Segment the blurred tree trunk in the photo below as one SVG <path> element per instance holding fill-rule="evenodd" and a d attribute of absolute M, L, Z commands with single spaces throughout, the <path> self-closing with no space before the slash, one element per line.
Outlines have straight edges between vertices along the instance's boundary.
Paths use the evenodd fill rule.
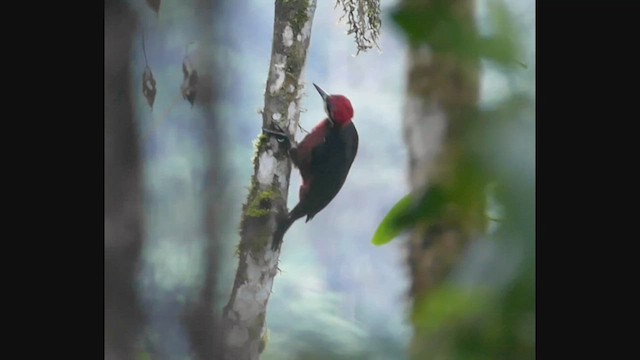
<path fill-rule="evenodd" d="M 198 60 L 199 81 L 197 87 L 197 102 L 206 118 L 204 133 L 206 140 L 204 144 L 208 158 L 204 189 L 202 195 L 205 206 L 204 219 L 206 248 L 204 284 L 200 292 L 192 302 L 185 312 L 184 319 L 192 349 L 197 359 L 205 360 L 222 359 L 222 333 L 220 323 L 220 317 L 215 308 L 214 298 L 216 286 L 216 275 L 218 267 L 219 241 L 219 215 L 227 205 L 221 200 L 222 196 L 222 174 L 225 172 L 219 138 L 222 127 L 213 109 L 217 98 L 217 90 L 214 85 L 218 83 L 216 75 L 221 73 L 220 69 L 215 68 L 213 59 L 214 55 L 213 50 L 214 33 L 210 29 L 215 29 L 214 25 L 215 21 L 220 21 L 215 16 L 222 7 L 221 0 L 198 0 L 195 4 L 198 11 L 195 20 L 199 22 L 200 29 L 209 29 L 200 34 L 200 55 Z"/>
<path fill-rule="evenodd" d="M 225 359 L 232 360 L 258 359 L 266 344 L 266 330 L 265 321 L 268 301 L 277 269 L 279 251 L 271 251 L 272 238 L 277 219 L 287 215 L 287 201 L 291 163 L 285 148 L 275 137 L 263 134 L 257 139 L 254 167 L 250 190 L 243 210 L 240 228 L 241 238 L 238 249 L 239 263 L 232 293 L 224 311 L 225 342 L 226 350 Z M 305 65 L 316 4 L 316 0 L 276 0 L 271 60 L 265 94 L 265 106 L 262 112 L 262 126 L 274 130 L 274 124 L 288 132 L 292 139 L 298 126 L 300 111 L 300 100 L 304 90 L 302 74 Z"/>
<path fill-rule="evenodd" d="M 111 360 L 134 359 L 134 345 L 138 338 L 142 321 L 142 315 L 134 285 L 134 280 L 143 239 L 141 158 L 138 147 L 138 134 L 134 119 L 131 98 L 129 63 L 131 56 L 132 36 L 136 23 L 134 15 L 126 4 L 117 0 L 107 0 L 105 4 L 105 38 L 104 49 L 105 53 L 104 90 L 104 157 L 104 222 L 104 288 L 105 294 L 104 299 L 105 359 Z"/>
<path fill-rule="evenodd" d="M 463 123 L 469 120 L 468 115 L 477 104 L 479 89 L 479 61 L 473 57 L 461 57 L 452 51 L 437 50 L 425 45 L 412 45 L 409 52 L 408 86 L 404 120 L 405 139 L 408 147 L 411 188 L 419 196 L 435 186 L 445 186 L 452 181 L 456 165 L 463 151 L 460 147 Z M 466 221 L 455 206 L 447 206 L 445 215 L 416 227 L 410 235 L 409 263 L 412 277 L 411 293 L 414 300 L 422 298 L 443 281 L 458 260 L 467 243 L 475 236 L 478 224 Z M 441 1 L 435 0 L 405 0 L 402 6 L 408 9 L 420 9 L 420 12 L 440 6 L 439 12 L 454 14 L 451 20 L 467 24 L 469 28 L 474 29 L 474 0 Z M 417 328 L 412 349 L 415 353 L 417 344 L 424 346 L 425 340 Z M 419 358 L 427 353 L 418 350 Z"/>
<path fill-rule="evenodd" d="M 133 51 L 141 51 L 132 47 L 138 19 L 132 9 L 124 1 L 110 0 L 105 3 L 105 187 L 105 359 L 122 360 L 135 359 L 140 355 L 142 334 L 148 324 L 143 317 L 139 296 L 135 285 L 144 237 L 143 220 L 143 194 L 141 142 L 136 124 L 133 103 L 134 96 L 144 96 L 136 91 L 142 74 L 132 74 L 129 69 Z M 205 127 L 205 145 L 209 159 L 206 183 L 203 196 L 208 207 L 205 213 L 206 251 L 205 282 L 200 293 L 190 301 L 183 318 L 193 356 L 197 359 L 220 359 L 222 354 L 220 322 L 215 312 L 214 293 L 216 282 L 218 233 L 217 214 L 224 205 L 217 201 L 220 197 L 219 174 L 223 172 L 221 154 L 218 144 L 219 125 L 213 111 L 216 96 L 214 76 L 220 70 L 213 68 L 212 49 L 213 33 L 207 30 L 201 36 L 201 47 L 203 55 L 199 60 L 201 76 L 199 81 L 197 102 L 207 119 Z M 198 9 L 196 20 L 202 29 L 212 29 L 217 7 L 221 1 L 209 0 L 198 0 L 195 5 Z M 162 358 L 169 356 L 158 349 L 150 348 L 147 353 Z"/>

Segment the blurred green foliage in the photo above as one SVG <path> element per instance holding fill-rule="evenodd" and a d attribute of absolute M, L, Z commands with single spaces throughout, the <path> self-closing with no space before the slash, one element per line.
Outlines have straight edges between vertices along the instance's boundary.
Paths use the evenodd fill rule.
<path fill-rule="evenodd" d="M 482 167 L 470 155 L 459 160 L 455 165 L 455 169 L 451 183 L 444 186 L 438 185 L 430 186 L 424 194 L 416 198 L 411 194 L 405 196 L 389 211 L 377 229 L 371 242 L 375 245 L 382 245 L 391 241 L 405 230 L 415 227 L 418 223 L 435 220 L 443 216 L 445 208 L 448 204 L 454 204 L 459 208 L 465 211 L 466 218 L 473 220 L 474 214 L 483 208 L 485 196 L 484 189 L 487 179 Z"/>
<path fill-rule="evenodd" d="M 417 359 L 535 359 L 535 137 L 534 84 L 530 82 L 527 91 L 515 91 L 491 106 L 480 106 L 465 119 L 461 146 L 462 154 L 455 158 L 453 177 L 444 185 L 432 186 L 422 196 L 406 195 L 391 209 L 378 228 L 371 242 L 377 245 L 386 244 L 405 230 L 412 229 L 418 224 L 436 219 L 445 205 L 452 204 L 482 216 L 498 212 L 500 217 L 483 237 L 470 245 L 452 274 L 428 294 L 415 299 L 412 317 L 415 333 L 411 357 Z M 461 58 L 477 58 L 497 64 L 502 75 L 511 81 L 523 77 L 521 66 L 516 68 L 522 53 L 519 32 L 514 17 L 502 1 L 489 1 L 490 35 L 478 35 L 474 25 L 458 21 L 448 0 L 407 1 L 394 12 L 393 19 L 404 31 L 411 45 L 428 44 L 433 51 L 451 53 Z M 490 207 L 476 206 L 481 203 Z"/>
<path fill-rule="evenodd" d="M 401 226 L 400 216 L 401 217 L 406 214 L 410 214 L 411 207 L 415 206 L 412 195 L 406 195 L 392 208 L 382 221 L 375 233 L 372 242 L 375 245 L 383 245 L 389 242 L 399 235 L 405 228 Z"/>
<path fill-rule="evenodd" d="M 365 53 L 352 59 L 353 38 L 343 34 L 343 28 L 334 26 L 339 13 L 318 3 L 305 81 L 323 80 L 325 88 L 347 93 L 357 108 L 358 129 L 364 141 L 347 183 L 331 209 L 307 224 L 293 226 L 280 267 L 284 272 L 277 277 L 267 319 L 270 337 L 263 359 L 404 359 L 409 330 L 403 322 L 405 280 L 403 268 L 405 259 L 397 244 L 366 249 L 366 245 L 385 209 L 406 191 L 403 144 L 399 123 L 405 82 L 404 49 L 390 35 L 390 25 L 381 35 L 383 54 Z M 532 94 L 507 91 L 516 94 L 479 111 L 477 124 L 468 130 L 469 161 L 480 169 L 469 171 L 500 184 L 496 197 L 505 209 L 497 230 L 472 250 L 446 289 L 426 301 L 412 317 L 434 337 L 447 340 L 448 352 L 440 351 L 439 358 L 457 359 L 452 350 L 494 355 L 501 344 L 523 345 L 531 344 L 534 288 L 533 223 Z M 141 130 L 153 129 L 145 148 L 145 158 L 148 243 L 140 284 L 151 321 L 148 342 L 177 359 L 189 351 L 182 343 L 179 310 L 203 284 L 202 192 L 208 177 L 205 167 L 208 155 L 203 145 L 201 126 L 206 120 L 198 109 L 181 100 L 158 127 L 151 126 L 179 94 L 182 73 L 180 67 L 186 43 L 200 39 L 192 24 L 192 1 L 164 1 L 159 19 L 153 14 L 145 23 L 147 51 L 160 87 L 152 113 L 140 94 L 137 107 Z M 216 303 L 222 306 L 227 302 L 237 264 L 234 252 L 238 239 L 237 230 L 251 172 L 252 141 L 259 132 L 260 116 L 255 112 L 261 107 L 271 48 L 273 3 L 259 0 L 237 0 L 224 9 L 224 20 L 214 24 L 217 33 L 224 33 L 224 41 L 216 45 L 213 60 L 228 71 L 215 81 L 224 89 L 216 105 L 217 115 L 225 121 L 220 131 L 225 160 L 220 202 L 227 207 L 218 214 L 221 236 Z M 309 129 L 324 115 L 318 99 L 309 94 L 301 121 Z M 498 66 L 501 75 L 518 81 L 523 72 L 519 67 L 514 77 L 509 66 Z M 292 176 L 289 205 L 295 205 L 299 177 Z M 139 45 L 133 68 L 142 72 L 144 61 Z M 502 35 L 495 32 L 495 21 L 490 21 L 487 37 Z M 133 7 L 147 5 L 132 1 Z M 139 93 L 138 80 L 132 86 Z"/>
<path fill-rule="evenodd" d="M 514 22 L 505 3 L 499 0 L 489 1 L 489 10 L 490 14 L 489 25 L 491 32 L 486 35 L 480 35 L 476 30 L 476 24 L 458 21 L 458 12 L 462 10 L 449 0 L 431 0 L 429 1 L 406 1 L 392 15 L 393 20 L 406 34 L 409 42 L 414 45 L 424 43 L 428 44 L 433 51 L 451 53 L 462 59 L 476 59 L 480 57 L 505 66 L 521 65 L 519 59 L 522 51 L 518 41 L 517 27 Z"/>
<path fill-rule="evenodd" d="M 375 245 L 382 245 L 389 242 L 399 235 L 402 231 L 414 226 L 420 221 L 438 217 L 448 197 L 444 190 L 439 187 L 431 187 L 427 193 L 418 199 L 416 199 L 410 194 L 402 198 L 389 212 L 385 217 L 374 235 L 372 242 Z"/>

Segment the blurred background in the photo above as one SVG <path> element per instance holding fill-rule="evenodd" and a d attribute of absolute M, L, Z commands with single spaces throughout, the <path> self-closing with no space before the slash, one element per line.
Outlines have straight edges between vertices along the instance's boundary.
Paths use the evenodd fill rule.
<path fill-rule="evenodd" d="M 110 72 L 105 68 L 105 105 L 129 105 L 134 137 L 131 154 L 138 152 L 137 173 L 119 169 L 140 182 L 139 241 L 118 253 L 109 243 L 114 235 L 105 231 L 105 267 L 117 263 L 124 253 L 140 255 L 128 271 L 134 275 L 130 288 L 121 289 L 113 285 L 120 274 L 105 270 L 105 298 L 135 299 L 140 305 L 118 323 L 107 318 L 128 308 L 105 305 L 105 336 L 134 325 L 139 336 L 130 344 L 137 359 L 180 359 L 199 358 L 186 312 L 194 315 L 203 301 L 221 311 L 231 294 L 237 263 L 238 227 L 253 168 L 254 139 L 260 134 L 262 106 L 271 53 L 274 1 L 252 0 L 218 1 L 214 8 L 202 8 L 196 0 L 163 0 L 155 13 L 146 1 L 129 0 L 117 5 L 107 2 L 105 24 L 105 59 L 115 57 L 124 62 L 131 76 L 116 78 L 127 86 L 111 104 L 106 93 L 120 91 L 109 87 Z M 413 334 L 407 248 L 403 236 L 379 248 L 370 242 L 384 216 L 409 191 L 407 147 L 404 139 L 402 118 L 404 109 L 408 66 L 406 35 L 389 17 L 399 1 L 382 1 L 381 47 L 356 55 L 356 45 L 333 1 L 317 1 L 304 79 L 307 93 L 303 98 L 300 125 L 308 131 L 325 116 L 320 98 L 310 85 L 313 81 L 330 93 L 347 95 L 355 108 L 354 122 L 360 134 L 360 150 L 345 185 L 333 202 L 309 223 L 295 222 L 285 239 L 267 314 L 268 340 L 262 359 L 409 359 L 407 350 Z M 494 108 L 515 94 L 529 98 L 529 106 L 519 112 L 522 122 L 501 129 L 505 148 L 525 148 L 508 155 L 499 171 L 508 173 L 513 164 L 521 164 L 513 181 L 534 182 L 535 116 L 532 104 L 535 94 L 535 4 L 533 0 L 506 0 L 523 51 L 520 59 L 528 68 L 508 73 L 490 62 L 481 62 L 481 107 Z M 185 56 L 212 86 L 210 94 L 200 94 L 193 106 L 181 97 L 182 65 Z M 151 69 L 158 88 L 152 109 L 141 91 L 142 75 L 146 65 Z M 488 1 L 477 0 L 476 15 L 480 32 L 490 29 Z M 120 51 L 108 37 L 124 25 L 131 46 Z M 292 172 L 288 203 L 290 208 L 298 202 L 299 173 Z M 118 171 L 117 160 L 105 161 L 105 179 Z M 105 355 L 123 359 L 111 352 L 105 343 Z M 105 203 L 105 224 L 112 212 Z M 490 260 L 491 250 L 479 249 Z M 206 68 L 216 69 L 207 77 Z M 121 211 L 114 202 L 113 213 Z M 298 141 L 305 134 L 298 130 Z"/>

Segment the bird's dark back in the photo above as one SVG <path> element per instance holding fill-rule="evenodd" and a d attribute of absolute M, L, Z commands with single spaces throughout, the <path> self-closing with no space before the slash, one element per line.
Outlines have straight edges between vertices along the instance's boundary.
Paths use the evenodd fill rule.
<path fill-rule="evenodd" d="M 330 203 L 340 190 L 346 180 L 348 173 L 357 153 L 358 143 L 358 136 L 354 123 L 350 123 L 339 128 L 332 128 L 326 137 L 323 145 L 313 150 L 310 169 L 313 176 L 312 185 L 309 191 L 306 195 L 306 200 L 303 209 L 299 209 L 301 214 L 307 215 L 307 221 L 311 220 L 317 213 L 323 209 Z"/>

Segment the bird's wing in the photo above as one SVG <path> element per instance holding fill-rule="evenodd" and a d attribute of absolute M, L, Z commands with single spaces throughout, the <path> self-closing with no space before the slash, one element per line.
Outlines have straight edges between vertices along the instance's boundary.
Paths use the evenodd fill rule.
<path fill-rule="evenodd" d="M 346 160 L 347 172 L 351 166 L 356 156 L 358 148 L 359 137 L 354 124 L 350 123 L 343 127 L 340 134 L 342 139 L 345 144 L 346 156 L 347 162 Z"/>
<path fill-rule="evenodd" d="M 326 119 L 320 123 L 308 134 L 305 137 L 298 145 L 297 148 L 292 157 L 294 164 L 300 169 L 304 176 L 306 171 L 308 171 L 311 164 L 312 158 L 317 156 L 324 151 L 325 138 L 327 135 L 331 127 L 329 121 Z"/>
<path fill-rule="evenodd" d="M 358 136 L 354 125 L 350 123 L 332 133 L 332 128 L 328 127 L 324 142 L 314 147 L 311 152 L 308 179 L 303 176 L 303 193 L 301 199 L 305 198 L 307 221 L 311 220 L 314 216 L 331 202 L 343 186 L 356 155 L 358 146 Z M 316 173 L 320 178 L 316 179 Z"/>

